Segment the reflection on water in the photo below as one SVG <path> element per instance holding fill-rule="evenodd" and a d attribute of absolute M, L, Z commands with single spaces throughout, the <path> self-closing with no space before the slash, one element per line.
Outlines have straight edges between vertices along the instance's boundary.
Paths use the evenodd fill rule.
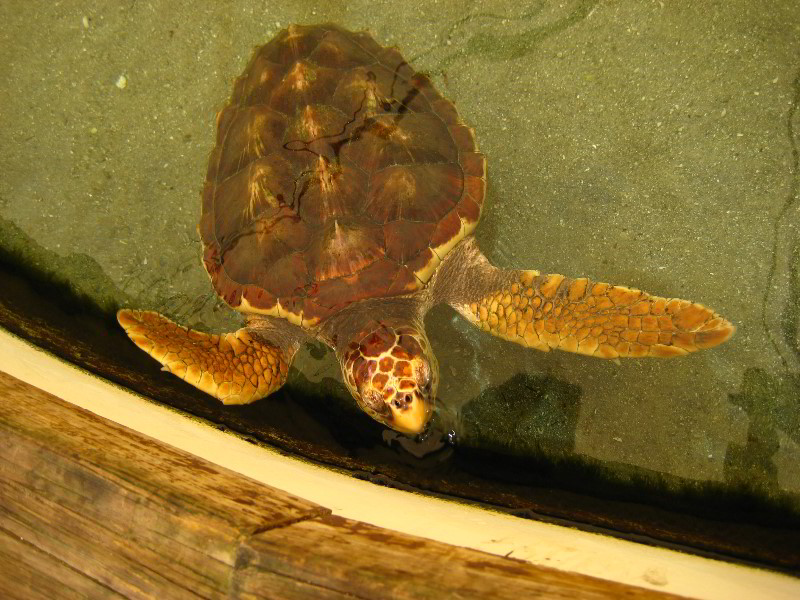
<path fill-rule="evenodd" d="M 57 316 L 63 291 L 48 293 L 54 275 L 107 312 L 115 304 L 153 308 L 199 329 L 232 330 L 239 322 L 213 295 L 199 260 L 196 224 L 207 155 L 213 144 L 214 118 L 254 47 L 289 22 L 324 22 L 332 9 L 277 2 L 250 12 L 213 6 L 185 14 L 170 3 L 132 4 L 110 10 L 102 3 L 41 6 L 35 17 L 12 2 L 0 6 L 3 26 L 0 131 L 12 151 L 0 156 L 0 247 L 30 273 L 51 273 L 33 292 L 20 283 L 17 302 L 3 296 L 4 326 L 20 326 L 14 311 L 37 311 L 35 322 L 66 328 L 66 342 L 53 331 L 38 338 L 43 345 L 65 343 L 80 354 L 63 353 L 134 388 L 240 432 L 360 473 L 515 508 L 599 523 L 569 502 L 550 497 L 553 488 L 672 506 L 696 515 L 728 497 L 740 521 L 780 522 L 781 534 L 795 533 L 800 501 L 800 276 L 798 131 L 800 96 L 796 2 L 775 2 L 767 8 L 744 0 L 713 7 L 648 3 L 543 2 L 527 13 L 510 1 L 465 14 L 462 3 L 440 2 L 425 12 L 437 17 L 422 24 L 412 14 L 381 14 L 360 1 L 349 3 L 346 27 L 369 27 L 383 43 L 396 43 L 417 69 L 426 70 L 472 126 L 489 161 L 489 192 L 477 239 L 491 260 L 501 266 L 582 275 L 703 302 L 733 320 L 739 330 L 733 341 L 713 351 L 667 362 L 630 361 L 618 364 L 561 353 L 536 353 L 485 335 L 442 306 L 425 320 L 442 372 L 439 428 L 456 431 L 456 444 L 409 452 L 356 409 L 340 381 L 336 361 L 318 346 L 302 350 L 285 393 L 245 409 L 223 409 L 165 377 L 109 326 Z M 94 354 L 100 347 L 125 360 L 112 368 Z M 693 538 L 699 548 L 711 543 L 701 534 Z M 114 85 L 124 73 L 128 87 Z"/>

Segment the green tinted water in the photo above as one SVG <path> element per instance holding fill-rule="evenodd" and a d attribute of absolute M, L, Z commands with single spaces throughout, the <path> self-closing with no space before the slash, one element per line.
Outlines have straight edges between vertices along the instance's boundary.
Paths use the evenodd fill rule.
<path fill-rule="evenodd" d="M 672 478 L 754 488 L 758 494 L 800 502 L 800 232 L 798 149 L 800 130 L 800 11 L 795 1 L 702 3 L 582 2 L 424 2 L 415 4 L 358 0 L 324 7 L 307 2 L 217 4 L 85 2 L 0 4 L 0 133 L 4 141 L 0 161 L 0 244 L 36 255 L 42 269 L 56 271 L 103 306 L 112 301 L 160 310 L 189 325 L 209 329 L 238 328 L 238 319 L 215 300 L 200 262 L 196 225 L 206 161 L 214 134 L 214 117 L 253 50 L 287 24 L 334 20 L 352 29 L 368 28 L 382 44 L 396 44 L 415 67 L 428 73 L 474 128 L 489 162 L 489 199 L 477 236 L 486 254 L 499 266 L 533 268 L 634 286 L 661 295 L 689 298 L 713 307 L 737 324 L 737 336 L 720 348 L 678 360 L 606 362 L 568 354 L 527 351 L 478 332 L 444 306 L 428 315 L 428 330 L 442 369 L 442 426 L 456 429 L 462 443 L 518 456 L 541 453 L 585 458 L 621 473 L 630 467 Z M 306 349 L 294 364 L 311 386 L 339 374 L 331 353 Z"/>

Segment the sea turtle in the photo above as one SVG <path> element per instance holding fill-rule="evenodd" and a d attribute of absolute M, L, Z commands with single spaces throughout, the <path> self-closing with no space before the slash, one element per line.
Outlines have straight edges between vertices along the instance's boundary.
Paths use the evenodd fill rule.
<path fill-rule="evenodd" d="M 539 350 L 559 349 L 605 358 L 681 355 L 720 344 L 733 334 L 735 326 L 710 309 L 685 300 L 656 297 L 639 290 L 530 270 L 502 269 L 491 265 L 471 235 L 480 217 L 486 190 L 486 160 L 477 147 L 473 131 L 462 122 L 452 102 L 442 96 L 426 76 L 414 71 L 396 49 L 382 47 L 367 34 L 329 25 L 289 27 L 256 51 L 243 75 L 236 80 L 231 100 L 217 115 L 217 137 L 205 180 L 199 229 L 203 247 L 203 262 L 218 295 L 247 319 L 245 328 L 215 336 L 181 327 L 156 312 L 122 309 L 117 319 L 133 341 L 171 372 L 226 404 L 246 404 L 267 396 L 285 384 L 291 360 L 302 343 L 319 339 L 334 349 L 341 365 L 344 382 L 361 408 L 377 421 L 405 434 L 421 433 L 432 414 L 439 372 L 422 320 L 432 306 L 446 302 L 478 328 L 504 339 Z"/>

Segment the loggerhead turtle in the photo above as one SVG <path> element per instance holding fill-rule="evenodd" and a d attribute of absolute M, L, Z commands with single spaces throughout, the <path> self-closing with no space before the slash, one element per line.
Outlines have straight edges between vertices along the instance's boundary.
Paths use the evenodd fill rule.
<path fill-rule="evenodd" d="M 478 150 L 473 131 L 462 122 L 452 102 L 443 97 L 425 76 L 413 70 L 396 49 L 382 47 L 367 34 L 329 25 L 289 27 L 256 51 L 243 75 L 236 80 L 230 101 L 217 116 L 217 136 L 206 176 L 199 229 L 203 245 L 203 263 L 219 296 L 247 319 L 245 328 L 215 336 L 181 327 L 156 312 L 122 309 L 117 319 L 133 341 L 171 372 L 226 404 L 247 404 L 275 392 L 285 382 L 291 361 L 301 344 L 315 338 L 335 349 L 346 385 L 361 408 L 373 418 L 402 433 L 419 433 L 430 419 L 437 390 L 438 366 L 424 330 L 423 317 L 432 306 L 445 302 L 479 328 L 504 339 L 541 350 L 555 348 L 604 358 L 676 356 L 721 344 L 733 334 L 735 326 L 710 309 L 685 300 L 656 297 L 639 290 L 530 270 L 500 269 L 490 264 L 471 235 L 480 217 L 486 190 L 486 160 Z"/>

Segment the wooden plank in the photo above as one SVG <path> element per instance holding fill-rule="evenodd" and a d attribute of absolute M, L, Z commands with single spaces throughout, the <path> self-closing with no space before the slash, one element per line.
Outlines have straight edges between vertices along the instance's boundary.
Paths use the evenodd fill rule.
<path fill-rule="evenodd" d="M 0 372 L 0 527 L 125 596 L 152 597 L 170 590 L 169 597 L 193 597 L 226 594 L 241 539 L 258 532 L 329 512 L 322 507 L 253 481 L 93 415 Z"/>
<path fill-rule="evenodd" d="M 6 600 L 52 600 L 57 597 L 67 600 L 79 600 L 87 598 L 121 598 L 123 597 L 82 573 L 71 568 L 61 561 L 1 529 L 0 530 L 0 597 Z"/>
<path fill-rule="evenodd" d="M 324 600 L 362 598 L 579 598 L 664 598 L 672 596 L 576 574 L 562 572 L 400 533 L 331 515 L 327 509 L 244 477 L 98 417 L 0 372 L 0 598 L 101 598 L 122 596 L 136 598 L 319 598 Z"/>
<path fill-rule="evenodd" d="M 278 597 L 291 598 L 325 597 L 330 598 L 396 598 L 400 599 L 485 598 L 518 600 L 532 598 L 598 599 L 603 598 L 678 598 L 675 596 L 577 574 L 536 566 L 526 562 L 492 555 L 383 529 L 353 520 L 329 515 L 258 534 L 243 545 L 236 578 L 236 594 L 239 598 L 256 599 L 263 590 L 278 590 Z"/>

